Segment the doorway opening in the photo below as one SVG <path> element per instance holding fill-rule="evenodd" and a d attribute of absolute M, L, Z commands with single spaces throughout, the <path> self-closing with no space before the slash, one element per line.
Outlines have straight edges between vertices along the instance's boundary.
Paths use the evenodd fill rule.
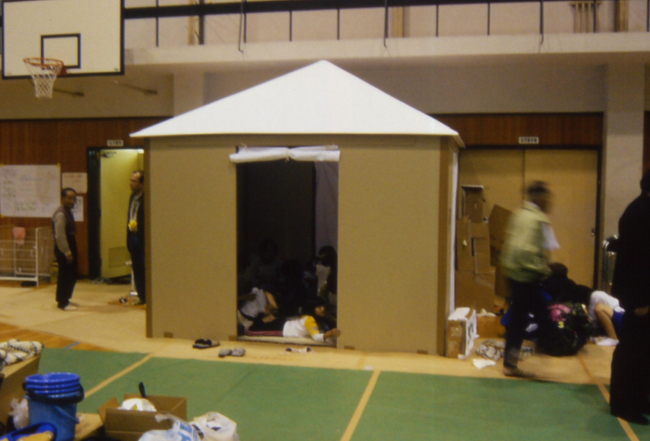
<path fill-rule="evenodd" d="M 98 147 L 88 149 L 88 222 L 89 277 L 93 280 L 108 282 L 129 282 L 131 277 L 131 271 L 127 263 L 131 260 L 126 243 L 126 228 L 129 199 L 131 192 L 129 184 L 130 177 L 134 171 L 144 169 L 144 150 L 140 148 L 112 148 Z"/>
<path fill-rule="evenodd" d="M 335 319 L 337 298 L 337 269 L 336 254 L 338 247 L 338 162 L 324 162 L 276 160 L 260 162 L 237 163 L 237 189 L 238 299 L 239 335 L 244 337 L 253 317 L 240 315 L 245 302 L 253 300 L 253 291 L 261 290 L 271 294 L 270 304 L 275 301 L 277 307 L 273 308 L 276 316 L 290 317 L 299 315 L 305 302 L 319 296 L 326 301 L 331 317 Z M 320 251 L 326 248 L 329 258 L 318 257 Z M 269 301 L 268 296 L 264 295 L 262 303 Z M 266 305 L 259 305 L 261 310 Z"/>

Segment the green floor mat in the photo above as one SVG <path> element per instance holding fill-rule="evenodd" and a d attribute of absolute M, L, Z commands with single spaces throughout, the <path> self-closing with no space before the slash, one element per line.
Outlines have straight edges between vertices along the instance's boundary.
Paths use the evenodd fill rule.
<path fill-rule="evenodd" d="M 517 440 L 628 440 L 618 421 L 610 416 L 607 403 L 595 385 L 579 385 L 498 379 L 483 379 L 383 372 L 380 377 L 351 441 L 399 439 L 413 441 L 438 439 L 447 441 L 480 439 Z"/>
<path fill-rule="evenodd" d="M 353 441 L 398 440 L 418 441 L 443 440 L 448 441 L 482 439 L 545 441 L 550 440 L 629 440 L 618 420 L 610 416 L 608 405 L 597 386 L 494 379 L 484 379 L 390 372 L 382 372 L 351 440 Z M 371 372 L 365 371 L 307 368 L 212 361 L 153 358 L 84 399 L 78 406 L 79 411 L 93 413 L 112 396 L 121 400 L 124 393 L 138 393 L 138 383 L 142 381 L 150 395 L 186 396 L 188 403 L 188 420 L 214 410 L 236 421 L 241 439 L 272 441 L 340 441 L 370 380 Z M 82 383 L 87 391 L 106 379 L 140 361 L 146 355 L 57 349 L 44 349 L 39 372 L 75 372 L 81 375 Z M 630 425 L 640 439 L 650 439 L 650 427 Z"/>
<path fill-rule="evenodd" d="M 148 395 L 184 396 L 188 398 L 188 419 L 213 411 L 218 411 L 237 422 L 239 435 L 243 440 L 288 441 L 339 441 L 351 418 L 369 381 L 371 372 L 363 371 L 305 368 L 210 361 L 184 360 L 161 358 L 153 358 L 85 400 L 79 407 L 92 411 L 115 395 L 121 401 L 123 393 L 138 393 L 138 382 L 144 381 Z"/>
<path fill-rule="evenodd" d="M 137 353 L 123 353 L 96 351 L 45 348 L 42 353 L 39 368 L 39 373 L 42 374 L 52 372 L 72 372 L 80 375 L 82 385 L 87 392 L 106 379 L 120 372 L 145 357 L 147 354 Z M 96 412 L 95 408 L 92 412 Z"/>

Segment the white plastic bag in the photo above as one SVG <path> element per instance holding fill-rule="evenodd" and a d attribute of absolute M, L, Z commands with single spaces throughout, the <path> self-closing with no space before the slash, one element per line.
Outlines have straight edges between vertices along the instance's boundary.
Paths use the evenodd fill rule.
<path fill-rule="evenodd" d="M 237 424 L 227 417 L 217 412 L 210 412 L 202 416 L 198 417 L 189 422 L 198 433 L 199 437 L 204 441 L 239 441 L 239 438 L 236 432 L 237 428 Z"/>
<path fill-rule="evenodd" d="M 12 410 L 9 415 L 13 416 L 13 422 L 16 429 L 21 429 L 27 427 L 29 424 L 29 408 L 27 399 L 24 398 L 20 400 L 13 398 L 10 405 Z"/>
<path fill-rule="evenodd" d="M 132 398 L 124 400 L 122 404 L 119 409 L 131 410 L 144 411 L 150 411 L 155 412 L 156 410 L 155 406 L 149 400 L 142 398 Z"/>
<path fill-rule="evenodd" d="M 192 426 L 185 421 L 173 415 L 157 414 L 155 417 L 156 421 L 160 422 L 166 420 L 173 420 L 173 427 L 168 430 L 154 430 L 146 432 L 139 438 L 139 441 L 201 441 L 197 433 Z"/>

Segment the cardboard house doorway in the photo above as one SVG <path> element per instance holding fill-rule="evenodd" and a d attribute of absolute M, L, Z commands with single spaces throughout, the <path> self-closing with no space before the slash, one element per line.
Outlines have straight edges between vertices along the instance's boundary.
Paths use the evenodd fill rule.
<path fill-rule="evenodd" d="M 255 284 L 249 270 L 251 263 L 261 255 L 260 246 L 271 241 L 276 245 L 278 266 L 288 262 L 300 266 L 302 274 L 323 246 L 338 247 L 338 162 L 308 162 L 279 160 L 281 161 L 249 162 L 237 164 L 237 201 L 238 295 L 248 294 Z"/>
<path fill-rule="evenodd" d="M 130 193 L 129 181 L 133 171 L 144 169 L 144 151 L 138 148 L 88 148 L 88 182 L 89 264 L 89 277 L 94 280 L 118 280 L 130 278 L 131 271 L 126 262 L 131 260 L 126 244 L 126 226 Z"/>

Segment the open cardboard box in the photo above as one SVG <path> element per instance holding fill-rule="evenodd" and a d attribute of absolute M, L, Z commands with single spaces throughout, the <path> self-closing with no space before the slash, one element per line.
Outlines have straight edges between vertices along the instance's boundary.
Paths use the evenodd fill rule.
<path fill-rule="evenodd" d="M 470 355 L 473 346 L 474 340 L 477 336 L 477 315 L 474 309 L 467 307 L 459 307 L 448 317 L 447 324 L 447 329 L 445 355 L 452 358 L 464 358 Z"/>
<path fill-rule="evenodd" d="M 11 402 L 14 398 L 20 400 L 25 396 L 25 392 L 23 386 L 26 377 L 37 374 L 39 369 L 40 355 L 21 362 L 9 365 L 2 370 L 2 373 L 5 377 L 0 388 L 0 422 L 6 425 L 11 411 Z"/>
<path fill-rule="evenodd" d="M 154 417 L 158 414 L 171 414 L 187 421 L 187 399 L 183 397 L 155 396 L 147 396 L 147 399 L 157 408 L 156 412 L 119 409 L 120 404 L 115 396 L 97 410 L 104 425 L 106 436 L 124 441 L 138 441 L 142 434 L 151 430 L 169 430 L 172 426 L 172 421 L 166 420 L 158 423 Z M 130 394 L 124 394 L 124 400 L 132 398 L 140 398 L 140 395 Z"/>

